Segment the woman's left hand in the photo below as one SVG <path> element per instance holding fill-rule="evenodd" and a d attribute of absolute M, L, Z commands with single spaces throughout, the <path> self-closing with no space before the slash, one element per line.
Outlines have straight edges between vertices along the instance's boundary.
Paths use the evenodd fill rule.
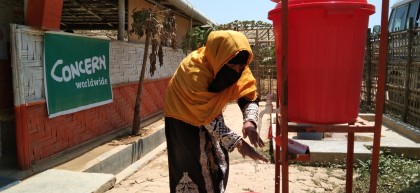
<path fill-rule="evenodd" d="M 248 121 L 246 121 L 243 126 L 242 130 L 243 134 L 244 139 L 245 138 L 249 137 L 250 143 L 254 146 L 258 148 L 259 147 L 263 147 L 264 145 L 264 143 L 260 137 L 256 129 L 254 124 L 252 122 Z"/>
<path fill-rule="evenodd" d="M 260 154 L 253 148 L 247 143 L 242 139 L 237 143 L 237 146 L 236 146 L 239 152 L 239 153 L 243 155 L 243 157 L 247 156 L 256 161 L 259 160 L 263 161 L 267 163 L 268 161 L 264 156 Z"/>

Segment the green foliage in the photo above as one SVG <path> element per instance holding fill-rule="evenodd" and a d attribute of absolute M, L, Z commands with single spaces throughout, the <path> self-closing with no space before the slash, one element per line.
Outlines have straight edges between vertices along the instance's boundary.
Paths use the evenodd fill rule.
<path fill-rule="evenodd" d="M 195 50 L 205 45 L 207 41 L 208 36 L 212 31 L 217 30 L 218 30 L 218 26 L 209 23 L 209 24 L 201 26 L 197 26 L 190 29 L 186 35 L 184 36 L 182 44 L 182 49 L 185 55 L 188 51 Z"/>
<path fill-rule="evenodd" d="M 276 62 L 276 54 L 274 45 L 270 45 L 272 46 L 267 46 L 263 47 L 259 50 L 261 55 L 267 57 L 263 60 L 262 61 L 262 65 L 268 65 L 275 64 Z"/>
<path fill-rule="evenodd" d="M 246 21 L 241 21 L 235 20 L 235 21 L 225 24 L 220 25 L 219 28 L 222 30 L 227 30 L 227 29 L 239 31 L 242 30 L 252 29 L 259 28 L 272 28 L 272 24 L 270 23 L 265 22 L 261 21 L 253 21 L 255 20 L 250 21 L 244 20 Z"/>
<path fill-rule="evenodd" d="M 378 182 L 377 191 L 380 192 L 402 192 L 400 193 L 420 192 L 420 160 L 413 160 L 401 157 L 403 156 L 391 155 L 392 154 L 387 155 L 382 152 L 379 158 L 379 165 Z M 368 192 L 370 184 L 371 159 L 366 162 L 359 161 L 359 162 L 355 169 L 355 173 L 359 175 L 354 181 L 353 192 Z"/>
<path fill-rule="evenodd" d="M 391 154 L 385 150 L 385 152 L 381 152 L 379 159 L 379 170 L 378 177 L 377 192 L 384 193 L 396 193 L 394 192 L 403 193 L 420 193 L 420 160 L 415 160 L 406 158 L 393 154 Z M 373 161 L 369 160 L 364 162 L 359 160 L 355 165 L 354 172 L 355 177 L 353 181 L 353 192 L 362 193 L 369 192 L 370 182 L 371 162 Z M 303 162 L 293 162 L 292 160 L 291 164 L 301 166 L 310 166 L 332 168 L 336 168 L 345 170 L 346 166 L 345 162 L 336 164 L 325 162 L 311 164 Z M 345 192 L 345 187 L 342 187 L 339 192 Z"/>

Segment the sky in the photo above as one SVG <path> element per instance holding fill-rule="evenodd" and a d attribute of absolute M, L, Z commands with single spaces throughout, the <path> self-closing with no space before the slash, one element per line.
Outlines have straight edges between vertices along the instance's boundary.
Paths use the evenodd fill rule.
<path fill-rule="evenodd" d="M 217 23 L 218 24 L 224 24 L 232 22 L 236 20 L 242 21 L 247 20 L 263 21 L 265 22 L 272 23 L 271 20 L 267 20 L 268 12 L 274 8 L 276 4 L 270 0 L 186 0 L 196 9 L 208 18 Z M 371 28 L 375 25 L 380 25 L 381 11 L 381 6 L 382 0 L 368 0 L 368 3 L 375 5 L 376 13 L 370 16 L 369 21 L 369 28 Z M 389 0 L 389 7 L 398 0 Z"/>

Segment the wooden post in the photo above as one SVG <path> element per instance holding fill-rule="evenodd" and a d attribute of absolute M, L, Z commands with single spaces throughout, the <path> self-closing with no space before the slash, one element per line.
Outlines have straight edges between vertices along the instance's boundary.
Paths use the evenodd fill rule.
<path fill-rule="evenodd" d="M 11 24 L 11 35 L 12 55 L 13 83 L 15 118 L 16 137 L 18 165 L 19 170 L 26 170 L 30 169 L 31 164 L 30 160 L 29 149 L 28 128 L 27 123 L 25 94 L 24 83 L 24 72 L 21 59 L 20 57 L 22 41 L 22 36 L 21 29 L 18 28 L 16 24 Z"/>
<path fill-rule="evenodd" d="M 371 54 L 372 50 L 371 35 L 371 30 L 369 29 L 367 30 L 366 47 L 366 62 L 367 72 L 366 89 L 366 93 L 367 97 L 366 100 L 366 104 L 369 108 L 370 107 L 372 103 L 371 99 L 372 91 L 371 93 L 372 85 L 372 59 Z"/>
<path fill-rule="evenodd" d="M 408 41 L 407 50 L 407 62 L 405 66 L 405 71 L 404 98 L 404 107 L 402 116 L 402 120 L 403 122 L 407 122 L 407 120 L 409 109 L 409 105 L 410 85 L 410 69 L 412 61 L 411 52 L 412 48 L 413 32 L 413 18 L 409 18 L 409 27 L 407 31 L 407 43 Z"/>
<path fill-rule="evenodd" d="M 123 41 L 124 41 L 125 23 L 125 0 L 119 0 L 118 3 L 118 15 L 119 19 L 118 26 L 118 40 Z"/>
<path fill-rule="evenodd" d="M 281 27 L 282 31 L 281 42 L 281 77 L 281 98 L 280 102 L 281 104 L 281 160 L 282 192 L 287 193 L 289 192 L 289 166 L 287 154 L 288 152 L 288 0 L 282 0 L 282 23 Z M 277 178 L 278 176 L 274 176 Z"/>
<path fill-rule="evenodd" d="M 385 81 L 386 67 L 388 48 L 388 20 L 389 0 L 382 0 L 381 26 L 380 43 L 379 53 L 378 72 L 377 90 L 376 99 L 375 123 L 374 128 L 374 135 L 372 153 L 371 172 L 369 193 L 377 193 L 377 186 L 379 166 L 379 157 L 380 143 L 382 122 L 382 118 L 385 96 Z"/>
<path fill-rule="evenodd" d="M 354 145 L 355 133 L 353 132 L 348 132 L 347 143 L 347 149 L 346 168 L 346 193 L 350 193 L 352 192 L 353 180 L 353 174 L 354 156 Z"/>
<path fill-rule="evenodd" d="M 258 89 L 260 94 L 262 94 L 261 82 L 262 77 L 262 73 L 260 71 L 261 60 L 259 60 L 263 57 L 260 57 L 261 53 L 260 46 L 259 38 L 258 29 L 254 30 L 256 31 L 255 42 L 255 47 L 258 49 L 254 49 L 259 53 L 255 53 L 259 55 L 259 57 L 254 61 L 256 61 L 255 64 L 256 73 L 258 74 L 257 83 L 257 89 Z"/>
<path fill-rule="evenodd" d="M 26 17 L 26 25 L 47 30 L 60 30 L 60 24 L 63 6 L 63 0 L 27 0 Z"/>

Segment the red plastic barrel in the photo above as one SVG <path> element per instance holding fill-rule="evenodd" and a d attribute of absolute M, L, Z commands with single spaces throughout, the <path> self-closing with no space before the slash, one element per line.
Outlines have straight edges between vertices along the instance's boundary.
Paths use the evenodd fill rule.
<path fill-rule="evenodd" d="M 288 117 L 290 121 L 305 123 L 327 124 L 346 123 L 354 122 L 358 116 L 365 47 L 369 15 L 375 13 L 375 7 L 364 0 L 337 0 L 333 1 L 321 0 L 289 0 L 288 53 Z M 280 1 L 275 8 L 269 12 L 269 19 L 273 21 L 274 31 L 276 42 L 276 48 L 278 82 L 281 86 L 281 63 L 280 59 L 281 51 L 281 14 L 282 6 Z"/>

